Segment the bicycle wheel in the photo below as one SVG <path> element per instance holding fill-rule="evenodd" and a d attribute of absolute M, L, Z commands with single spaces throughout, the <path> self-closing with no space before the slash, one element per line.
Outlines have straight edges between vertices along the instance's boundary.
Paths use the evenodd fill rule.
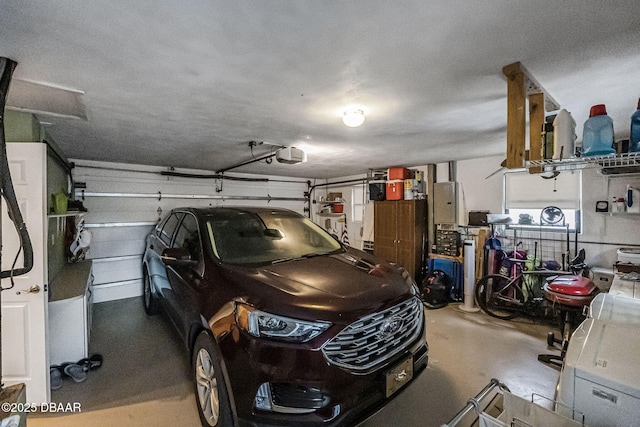
<path fill-rule="evenodd" d="M 501 319 L 507 320 L 518 316 L 522 308 L 524 301 L 524 295 L 519 285 L 519 281 L 513 281 L 508 277 L 500 275 L 486 275 L 477 282 L 475 289 L 475 296 L 477 304 L 483 311 L 491 316 Z"/>

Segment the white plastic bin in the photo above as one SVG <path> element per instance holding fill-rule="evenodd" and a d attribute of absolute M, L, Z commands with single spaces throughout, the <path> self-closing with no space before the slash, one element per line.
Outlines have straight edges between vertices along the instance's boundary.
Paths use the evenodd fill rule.
<path fill-rule="evenodd" d="M 617 250 L 618 262 L 623 263 L 628 263 L 640 265 L 640 248 L 620 248 Z"/>
<path fill-rule="evenodd" d="M 608 292 L 610 288 L 614 278 L 615 273 L 614 273 L 613 269 L 602 268 L 598 267 L 593 267 L 590 271 L 591 279 L 601 292 Z"/>

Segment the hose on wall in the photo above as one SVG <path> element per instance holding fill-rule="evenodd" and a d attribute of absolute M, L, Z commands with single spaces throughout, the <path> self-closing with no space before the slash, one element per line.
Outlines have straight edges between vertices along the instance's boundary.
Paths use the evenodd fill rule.
<path fill-rule="evenodd" d="M 20 247 L 13 262 L 12 269 L 0 273 L 1 278 L 11 278 L 11 287 L 1 289 L 5 290 L 13 288 L 13 277 L 20 275 L 25 274 L 31 270 L 33 266 L 33 250 L 27 229 L 20 211 L 16 196 L 14 190 L 9 167 L 6 150 L 6 144 L 4 122 L 4 112 L 7 94 L 12 75 L 17 63 L 4 57 L 0 57 L 0 187 L 2 195 L 7 204 L 7 209 L 8 215 L 15 227 L 19 237 L 20 243 Z M 21 251 L 24 251 L 24 263 L 22 268 L 14 269 L 15 265 L 19 257 Z M 0 232 L 0 245 L 1 243 L 1 230 Z"/>

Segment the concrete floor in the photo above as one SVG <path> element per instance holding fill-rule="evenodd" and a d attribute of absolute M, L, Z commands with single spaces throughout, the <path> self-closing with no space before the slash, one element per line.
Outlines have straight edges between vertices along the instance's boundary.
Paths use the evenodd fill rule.
<path fill-rule="evenodd" d="M 198 426 L 199 422 L 192 387 L 188 357 L 171 325 L 163 316 L 147 317 L 143 312 L 141 300 L 136 298 L 95 304 L 90 353 L 98 353 L 104 356 L 103 368 L 89 372 L 86 382 L 76 384 L 66 379 L 62 388 L 52 392 L 52 403 L 80 403 L 82 412 L 73 414 L 31 414 L 28 418 L 28 427 L 53 426 L 78 427 L 139 426 Z M 427 311 L 427 337 L 430 347 L 429 366 L 425 372 L 385 408 L 363 423 L 360 427 L 404 426 L 439 426 L 448 421 L 494 377 L 503 381 L 514 394 L 529 398 L 534 393 L 553 398 L 559 371 L 537 361 L 537 354 L 547 352 L 546 336 L 551 327 L 545 324 L 536 324 L 528 319 L 505 321 L 494 319 L 480 312 L 470 313 L 462 311 L 459 304 L 452 304 L 445 308 Z"/>

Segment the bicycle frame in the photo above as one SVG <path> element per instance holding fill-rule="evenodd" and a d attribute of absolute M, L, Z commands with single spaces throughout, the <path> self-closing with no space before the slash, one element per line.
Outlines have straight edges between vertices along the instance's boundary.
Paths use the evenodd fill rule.
<path fill-rule="evenodd" d="M 479 307 L 491 316 L 507 320 L 516 317 L 521 313 L 525 313 L 535 316 L 539 314 L 538 309 L 543 306 L 544 298 L 540 296 L 543 288 L 537 289 L 533 280 L 524 279 L 528 276 L 549 276 L 558 272 L 542 271 L 538 270 L 526 271 L 524 264 L 528 262 L 526 252 L 514 250 L 511 257 L 506 257 L 502 260 L 499 273 L 485 276 L 476 284 L 475 294 Z"/>

